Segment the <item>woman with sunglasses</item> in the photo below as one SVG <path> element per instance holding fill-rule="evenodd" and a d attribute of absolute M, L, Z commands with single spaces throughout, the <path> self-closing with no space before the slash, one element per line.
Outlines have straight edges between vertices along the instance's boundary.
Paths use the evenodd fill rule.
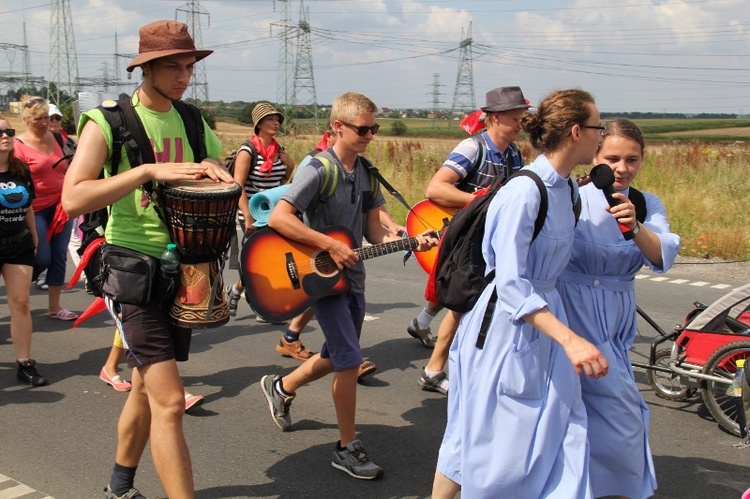
<path fill-rule="evenodd" d="M 495 277 L 482 293 L 473 309 L 463 315 L 449 353 L 451 381 L 448 402 L 448 421 L 440 449 L 432 496 L 436 499 L 453 498 L 461 486 L 462 498 L 526 498 L 563 497 L 569 499 L 591 499 L 588 471 L 589 454 L 586 429 L 586 413 L 581 396 L 580 376 L 600 377 L 607 374 L 607 362 L 596 347 L 569 328 L 555 282 L 569 260 L 575 228 L 574 199 L 578 191 L 568 177 L 576 166 L 589 163 L 602 137 L 596 129 L 601 120 L 592 95 L 579 89 L 555 91 L 540 102 L 536 112 L 524 115 L 521 123 L 535 149 L 543 152 L 526 169 L 538 174 L 547 191 L 548 205 L 545 222 L 536 239 L 532 236 L 542 197 L 532 178 L 516 177 L 501 188 L 489 205 L 482 248 L 488 271 L 495 269 Z M 498 297 L 483 346 L 477 347 L 479 334 L 491 296 Z"/>
<path fill-rule="evenodd" d="M 621 204 L 611 208 L 605 194 L 592 183 L 580 188 L 582 209 L 575 233 L 571 259 L 557 283 L 571 327 L 598 348 L 607 359 L 610 369 L 608 376 L 598 379 L 581 378 L 582 396 L 588 415 L 588 429 L 591 457 L 590 472 L 594 497 L 612 496 L 634 498 L 652 497 L 656 488 L 656 477 L 648 440 L 649 412 L 636 384 L 628 353 L 636 335 L 637 321 L 634 276 L 645 265 L 657 273 L 664 273 L 672 266 L 679 250 L 680 237 L 671 232 L 664 205 L 658 197 L 646 192 L 640 193 L 644 203 L 637 202 L 638 191 L 632 186 L 641 166 L 645 145 L 641 130 L 631 120 L 619 119 L 608 123 L 603 131 L 603 139 L 594 158 L 595 163 L 611 169 L 615 192 L 612 197 Z M 645 207 L 645 213 L 638 213 L 637 203 Z M 620 227 L 631 232 L 626 239 Z"/>
<path fill-rule="evenodd" d="M 11 128 L 7 120 L 0 116 L 0 209 L 4 213 L 0 220 L 0 270 L 5 284 L 10 318 L 10 331 L 16 356 L 18 379 L 33 386 L 47 385 L 47 380 L 36 371 L 35 360 L 30 358 L 32 331 L 29 290 L 31 281 L 36 246 L 38 240 L 32 204 L 34 197 L 34 186 L 28 166 L 14 155 L 14 140 L 15 130 Z"/>
<path fill-rule="evenodd" d="M 62 221 L 68 219 L 61 210 L 60 202 L 64 177 L 69 164 L 64 158 L 64 153 L 54 136 L 50 131 L 49 106 L 46 100 L 40 97 L 23 96 L 21 118 L 28 128 L 16 137 L 16 155 L 29 166 L 36 193 L 33 203 L 36 225 L 39 235 L 34 271 L 34 280 L 42 271 L 47 270 L 46 283 L 48 287 L 48 314 L 50 318 L 67 321 L 75 320 L 78 315 L 62 307 L 60 303 L 60 298 L 65 279 L 68 246 L 74 220 Z"/>
<path fill-rule="evenodd" d="M 256 193 L 288 183 L 294 171 L 295 164 L 292 158 L 275 139 L 284 121 L 284 116 L 267 102 L 261 102 L 254 107 L 251 114 L 255 133 L 249 138 L 252 146 L 257 154 L 253 154 L 251 148 L 243 145 L 237 153 L 234 168 L 234 180 L 245 188 L 239 201 L 239 220 L 244 234 L 243 241 L 258 229 L 253 225 L 255 221 L 250 212 L 249 205 L 250 198 Z M 232 316 L 236 315 L 239 300 L 243 290 L 241 278 L 232 286 L 227 286 L 228 305 Z M 307 359 L 313 353 L 305 349 L 297 354 Z M 258 317 L 259 323 L 264 321 Z"/>

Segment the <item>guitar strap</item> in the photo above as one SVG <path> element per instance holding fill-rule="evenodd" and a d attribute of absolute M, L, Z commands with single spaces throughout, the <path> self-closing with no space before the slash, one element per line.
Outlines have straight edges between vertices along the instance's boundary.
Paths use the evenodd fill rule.
<path fill-rule="evenodd" d="M 409 211 L 411 211 L 411 207 L 402 196 L 382 175 L 379 171 L 367 158 L 361 157 L 365 165 L 373 176 L 379 180 L 379 181 L 392 196 L 397 200 Z"/>

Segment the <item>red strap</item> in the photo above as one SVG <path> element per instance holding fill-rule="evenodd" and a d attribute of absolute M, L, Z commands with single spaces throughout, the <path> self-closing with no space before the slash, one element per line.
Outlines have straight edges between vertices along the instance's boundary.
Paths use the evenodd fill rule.
<path fill-rule="evenodd" d="M 62 231 L 69 218 L 63 209 L 61 203 L 58 202 L 53 219 L 48 228 L 46 234 L 48 244 L 54 235 Z"/>
<path fill-rule="evenodd" d="M 73 328 L 77 327 L 84 321 L 93 316 L 98 314 L 106 309 L 106 305 L 103 298 L 97 297 L 89 306 L 78 318 L 73 324 Z"/>
<path fill-rule="evenodd" d="M 82 273 L 92 257 L 92 256 L 105 241 L 104 237 L 99 237 L 89 244 L 84 252 L 78 265 L 75 270 L 73 275 L 68 284 L 67 289 L 72 288 L 79 280 Z"/>

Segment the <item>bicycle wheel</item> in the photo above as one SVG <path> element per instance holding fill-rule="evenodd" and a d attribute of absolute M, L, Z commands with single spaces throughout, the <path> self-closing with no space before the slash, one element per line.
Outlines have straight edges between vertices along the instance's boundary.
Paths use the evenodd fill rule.
<path fill-rule="evenodd" d="M 673 372 L 665 372 L 647 369 L 647 378 L 656 395 L 661 398 L 674 401 L 683 401 L 695 394 L 696 388 L 687 387 L 681 384 L 679 375 Z M 671 357 L 671 348 L 665 348 L 657 351 L 655 357 L 654 366 L 664 368 L 670 368 L 668 362 Z"/>
<path fill-rule="evenodd" d="M 736 360 L 750 358 L 750 341 L 735 341 L 724 345 L 715 351 L 709 358 L 704 366 L 703 373 L 727 379 L 726 383 L 707 381 L 701 381 L 701 392 L 704 403 L 717 422 L 724 428 L 735 435 L 740 437 L 740 428 L 736 420 L 737 416 L 737 405 L 731 391 L 731 380 L 736 371 Z"/>

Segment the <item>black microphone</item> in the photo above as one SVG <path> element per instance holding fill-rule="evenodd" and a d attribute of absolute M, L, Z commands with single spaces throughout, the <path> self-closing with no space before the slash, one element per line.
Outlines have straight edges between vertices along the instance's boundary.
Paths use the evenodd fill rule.
<path fill-rule="evenodd" d="M 597 164 L 590 172 L 590 176 L 593 183 L 597 188 L 603 191 L 610 207 L 614 207 L 622 203 L 621 201 L 611 196 L 616 192 L 614 187 L 615 177 L 609 165 L 605 164 Z M 618 222 L 619 227 L 625 240 L 632 240 L 635 236 L 631 227 Z"/>

